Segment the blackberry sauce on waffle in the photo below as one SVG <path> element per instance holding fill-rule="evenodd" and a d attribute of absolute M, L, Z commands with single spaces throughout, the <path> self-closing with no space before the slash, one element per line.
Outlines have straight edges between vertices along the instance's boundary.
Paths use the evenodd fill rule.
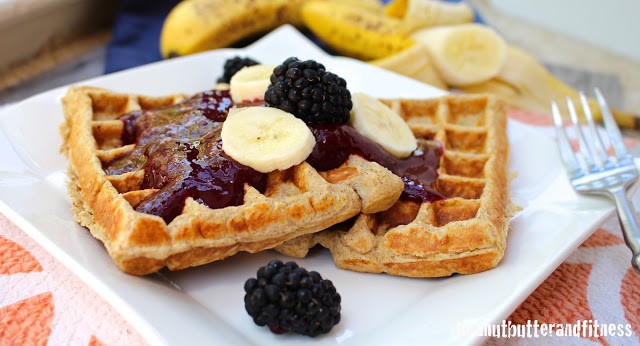
<path fill-rule="evenodd" d="M 353 154 L 358 155 L 370 161 L 376 162 L 402 178 L 405 186 L 400 198 L 408 201 L 429 202 L 446 198 L 436 190 L 433 186 L 438 176 L 437 171 L 443 151 L 442 145 L 436 141 L 419 140 L 417 150 L 409 157 L 402 159 L 397 158 L 387 152 L 379 145 L 363 136 L 359 132 L 349 125 L 313 124 L 309 125 L 316 139 L 316 146 L 306 161 L 319 171 L 324 171 L 337 168 L 346 161 L 349 155 Z"/>
<path fill-rule="evenodd" d="M 135 111 L 121 116 L 124 126 L 121 139 L 124 145 L 135 144 L 134 149 L 125 155 L 104 163 L 103 168 L 108 175 L 121 174 L 142 169 L 145 173 L 141 188 L 158 190 L 133 206 L 137 211 L 160 216 L 168 223 L 181 213 L 187 197 L 191 197 L 213 209 L 242 205 L 244 198 L 244 185 L 249 184 L 262 193 L 266 187 L 267 176 L 237 162 L 223 152 L 220 137 L 220 132 L 228 111 L 233 105 L 228 90 L 214 90 L 200 93 L 176 105 L 150 110 Z M 361 135 L 352 126 L 341 124 L 308 124 L 316 139 L 316 146 L 306 161 L 319 171 L 325 171 L 337 168 L 345 162 L 352 153 L 381 165 L 402 178 L 405 186 L 400 199 L 421 203 L 439 200 L 446 198 L 433 187 L 438 176 L 437 171 L 443 151 L 442 145 L 436 141 L 418 140 L 418 149 L 409 158 L 399 159 L 388 153 L 377 144 Z"/>
<path fill-rule="evenodd" d="M 150 195 L 134 207 L 137 211 L 160 216 L 168 223 L 181 213 L 186 197 L 191 197 L 213 209 L 241 205 L 244 199 L 244 183 L 248 184 L 263 192 L 266 185 L 266 175 L 258 172 L 233 160 L 223 152 L 220 139 L 220 131 L 228 110 L 232 105 L 228 91 L 215 90 L 201 93 L 177 105 L 153 110 L 131 112 L 120 118 L 125 123 L 122 138 L 124 144 L 135 144 L 134 150 L 124 156 L 106 163 L 103 168 L 107 174 L 120 174 L 141 169 L 145 171 L 141 188 L 146 189 L 151 188 L 159 190 Z"/>

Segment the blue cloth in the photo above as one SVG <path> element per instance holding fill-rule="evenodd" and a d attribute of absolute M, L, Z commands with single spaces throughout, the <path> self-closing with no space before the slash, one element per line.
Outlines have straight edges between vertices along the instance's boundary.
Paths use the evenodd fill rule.
<path fill-rule="evenodd" d="M 162 25 L 166 16 L 180 0 L 123 0 L 116 16 L 111 40 L 107 46 L 106 52 L 105 73 L 109 73 L 157 61 L 162 59 L 159 48 L 159 41 Z"/>
<path fill-rule="evenodd" d="M 110 73 L 145 64 L 161 60 L 159 45 L 159 40 L 163 22 L 170 11 L 180 0 L 122 0 L 115 20 L 112 38 L 107 46 L 105 68 L 105 73 Z M 316 39 L 308 32 L 304 33 L 321 47 L 331 53 L 329 49 Z M 476 10 L 475 22 L 483 22 Z M 461 0 L 445 0 L 449 2 L 458 2 Z M 382 0 L 384 4 L 391 0 Z"/>

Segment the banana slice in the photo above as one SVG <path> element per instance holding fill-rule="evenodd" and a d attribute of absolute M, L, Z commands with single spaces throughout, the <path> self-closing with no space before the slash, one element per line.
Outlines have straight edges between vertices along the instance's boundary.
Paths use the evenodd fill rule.
<path fill-rule="evenodd" d="M 447 84 L 454 86 L 464 86 L 482 82 L 496 76 L 502 67 L 506 59 L 507 46 L 503 38 L 490 28 L 481 24 L 469 23 L 452 26 L 443 26 L 420 30 L 411 35 L 413 39 L 424 44 L 428 49 L 436 67 Z"/>
<path fill-rule="evenodd" d="M 311 153 L 315 145 L 315 137 L 304 122 L 291 114 L 276 108 L 266 107 L 247 107 L 243 108 L 231 108 L 221 130 L 222 147 L 225 153 L 240 163 L 250 167 L 260 172 L 265 173 L 277 170 L 285 170 L 304 161 Z"/>
<path fill-rule="evenodd" d="M 351 113 L 350 122 L 352 126 L 367 138 L 379 144 L 387 151 L 396 157 L 403 158 L 408 156 L 417 148 L 417 141 L 412 131 L 400 116 L 376 98 L 363 93 L 355 92 L 352 96 L 353 107 Z"/>
<path fill-rule="evenodd" d="M 260 64 L 242 68 L 231 77 L 230 82 L 230 93 L 234 103 L 240 103 L 244 101 L 264 100 L 264 94 L 270 83 L 270 77 L 275 66 L 271 65 L 264 65 Z"/>

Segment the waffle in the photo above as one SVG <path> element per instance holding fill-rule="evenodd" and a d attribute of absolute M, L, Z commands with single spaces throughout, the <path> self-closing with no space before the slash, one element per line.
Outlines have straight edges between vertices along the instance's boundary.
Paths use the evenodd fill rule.
<path fill-rule="evenodd" d="M 329 172 L 318 172 L 305 162 L 285 171 L 268 173 L 263 193 L 249 184 L 244 185 L 244 197 L 241 204 L 222 208 L 210 208 L 191 197 L 186 198 L 183 208 L 175 218 L 167 220 L 160 216 L 138 211 L 133 207 L 160 193 L 161 189 L 141 189 L 146 172 L 138 168 L 114 175 L 105 170 L 105 165 L 118 159 L 135 149 L 135 145 L 122 142 L 126 124 L 118 118 L 136 111 L 145 112 L 170 106 L 179 107 L 188 96 L 176 95 L 156 97 L 118 93 L 94 87 L 71 87 L 63 99 L 65 121 L 60 128 L 63 141 L 62 151 L 68 158 L 69 192 L 73 201 L 72 210 L 77 221 L 90 230 L 91 234 L 102 242 L 115 263 L 122 271 L 137 275 L 152 273 L 166 266 L 172 270 L 200 265 L 227 257 L 240 251 L 255 252 L 270 248 L 290 239 L 322 230 L 348 219 L 363 211 L 371 213 L 387 209 L 398 199 L 403 187 L 402 181 L 385 168 L 353 155 L 341 166 Z"/>
<path fill-rule="evenodd" d="M 506 118 L 504 106 L 493 97 L 478 95 L 452 95 L 441 98 L 422 100 L 396 99 L 383 101 L 404 118 L 418 139 L 434 139 L 443 144 L 444 152 L 439 161 L 438 177 L 435 183 L 436 189 L 447 198 L 432 202 L 413 202 L 401 199 L 388 210 L 372 214 L 362 213 L 349 222 L 340 224 L 322 232 L 297 238 L 279 245 L 276 249 L 285 254 L 296 257 L 304 257 L 313 246 L 319 244 L 329 249 L 337 266 L 349 270 L 374 273 L 385 272 L 394 275 L 414 277 L 443 277 L 454 273 L 467 274 L 476 273 L 495 267 L 503 256 L 511 209 L 507 189 L 508 142 L 506 135 Z"/>

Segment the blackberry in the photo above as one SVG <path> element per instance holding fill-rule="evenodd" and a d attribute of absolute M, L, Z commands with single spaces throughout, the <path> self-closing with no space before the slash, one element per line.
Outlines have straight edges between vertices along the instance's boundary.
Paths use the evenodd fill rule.
<path fill-rule="evenodd" d="M 251 66 L 259 64 L 260 63 L 250 58 L 246 57 L 235 56 L 235 57 L 226 60 L 223 70 L 223 75 L 216 81 L 219 83 L 229 83 L 232 76 L 237 72 L 244 67 Z"/>
<path fill-rule="evenodd" d="M 331 124 L 343 124 L 349 121 L 349 113 L 352 107 L 351 95 L 344 79 L 330 72 L 326 71 L 323 65 L 313 60 L 302 61 L 292 56 L 275 68 L 270 78 L 271 83 L 265 93 L 265 101 L 269 106 L 278 108 L 290 113 L 301 119 L 308 124 L 316 124 L 320 123 Z"/>
<path fill-rule="evenodd" d="M 245 294 L 244 298 L 245 308 L 256 324 L 260 326 L 268 326 L 273 333 L 280 334 L 290 332 L 314 337 L 320 334 L 329 332 L 340 320 L 341 298 L 331 281 L 322 278 L 320 274 L 314 271 L 308 271 L 291 261 L 284 264 L 279 260 L 273 260 L 265 266 L 259 268 L 256 278 L 249 278 L 244 285 Z"/>

